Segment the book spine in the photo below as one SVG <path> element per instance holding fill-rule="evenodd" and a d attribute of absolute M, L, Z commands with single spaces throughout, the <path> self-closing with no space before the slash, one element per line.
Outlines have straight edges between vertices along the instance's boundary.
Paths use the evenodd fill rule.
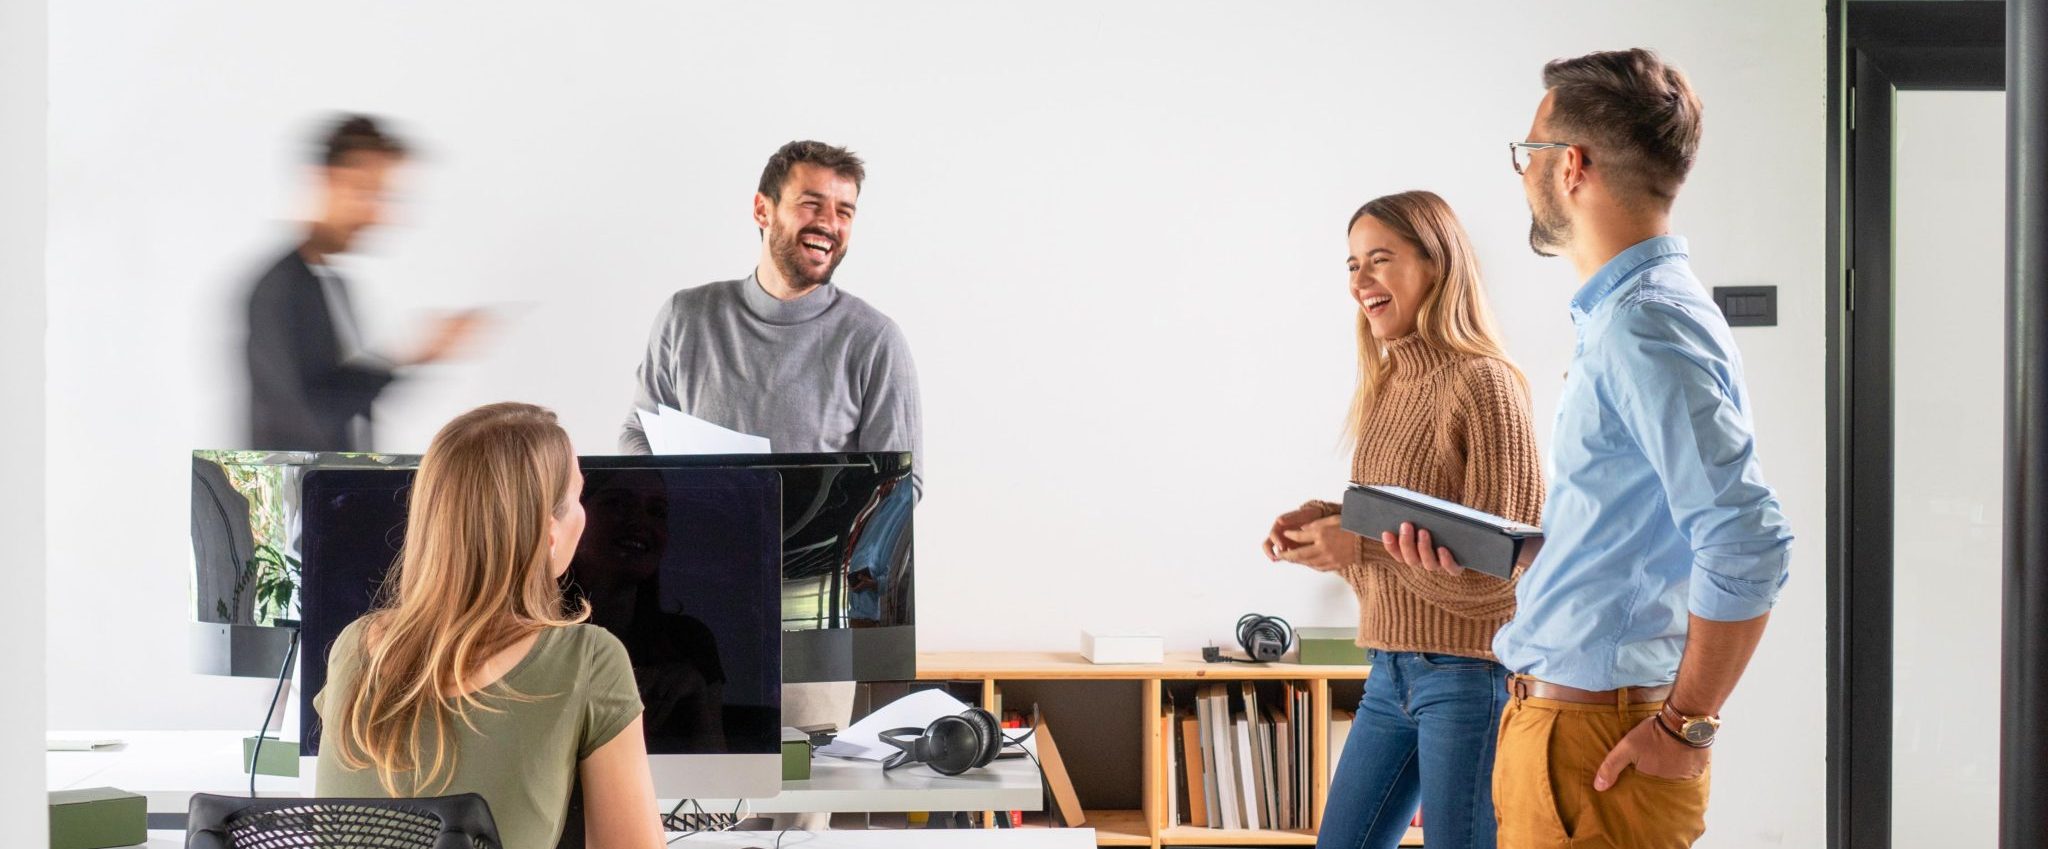
<path fill-rule="evenodd" d="M 1207 827 L 1209 822 L 1203 777 L 1207 767 L 1203 759 L 1203 745 L 1199 720 L 1194 715 L 1184 713 L 1179 721 L 1185 762 L 1183 785 L 1187 801 L 1187 823 L 1200 827 Z"/>

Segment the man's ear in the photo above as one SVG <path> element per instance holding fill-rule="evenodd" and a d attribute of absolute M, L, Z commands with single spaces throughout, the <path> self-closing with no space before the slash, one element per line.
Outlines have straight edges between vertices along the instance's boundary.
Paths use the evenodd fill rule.
<path fill-rule="evenodd" d="M 1590 159 L 1580 146 L 1574 145 L 1563 150 L 1564 155 L 1560 170 L 1565 192 L 1569 193 L 1584 186 L 1590 179 L 1588 171 L 1591 166 Z"/>
<path fill-rule="evenodd" d="M 758 228 L 765 231 L 770 222 L 774 202 L 765 195 L 757 192 L 753 200 L 753 216 Z"/>

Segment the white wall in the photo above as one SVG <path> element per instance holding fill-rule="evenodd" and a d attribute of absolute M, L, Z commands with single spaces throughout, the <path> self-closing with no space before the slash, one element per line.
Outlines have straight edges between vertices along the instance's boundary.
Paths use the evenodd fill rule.
<path fill-rule="evenodd" d="M 185 619 L 185 451 L 239 438 L 236 299 L 299 200 L 294 158 L 321 109 L 366 109 L 404 119 L 434 154 L 413 183 L 408 226 L 390 231 L 357 266 L 372 323 L 396 338 L 416 309 L 479 302 L 518 304 L 482 358 L 409 385 L 385 409 L 386 448 L 419 450 L 437 423 L 475 403 L 515 396 L 556 407 L 586 452 L 610 448 L 652 310 L 673 288 L 745 274 L 758 244 L 745 210 L 762 161 L 783 140 L 813 136 L 852 146 L 871 162 L 856 243 L 840 280 L 900 321 L 917 355 L 926 400 L 928 493 L 920 520 L 920 639 L 927 649 L 1072 648 L 1086 623 L 1158 628 L 1176 649 L 1219 641 L 1245 610 L 1284 614 L 1299 624 L 1352 623 L 1350 592 L 1330 578 L 1265 562 L 1254 546 L 1276 512 L 1340 490 L 1349 465 L 1336 443 L 1350 383 L 1350 313 L 1340 266 L 1342 222 L 1371 195 L 1424 186 L 1446 195 L 1475 234 L 1513 350 L 1549 411 L 1570 349 L 1571 268 L 1528 253 L 1526 207 L 1502 146 L 1527 132 L 1543 60 L 1613 46 L 1653 45 L 1690 71 L 1707 104 L 1707 144 L 1678 219 L 1709 282 L 1780 284 L 1782 328 L 1743 331 L 1766 467 L 1801 535 L 1799 572 L 1730 718 L 1710 846 L 1816 846 L 1822 839 L 1822 366 L 1824 67 L 1822 2 L 1362 4 L 1053 3 L 739 6 L 353 3 L 344 10 L 242 0 L 177 5 L 78 0 L 53 11 L 52 450 L 59 457 L 119 449 L 51 481 L 53 723 L 134 726 L 235 723 L 263 695 L 251 686 L 184 676 L 182 648 L 164 636 Z M 87 673 L 87 646 L 112 644 L 121 676 Z M 116 478 L 136 487 L 117 509 L 93 497 Z M 150 690 L 147 706 L 113 695 Z"/>
<path fill-rule="evenodd" d="M 9 548 L 9 610 L 0 620 L 0 676 L 7 696 L 0 698 L 0 842 L 12 846 L 47 846 L 47 819 L 40 737 L 45 724 L 44 509 L 44 432 L 45 236 L 48 10 L 44 0 L 0 1 L 0 305 L 0 393 L 6 413 L 0 415 L 0 443 L 9 454 L 0 476 L 0 537 Z"/>
<path fill-rule="evenodd" d="M 1896 846 L 1994 846 L 1998 808 L 2004 448 L 2005 306 L 2005 93 L 1900 91 L 1895 104 L 1894 259 L 1895 451 L 1893 841 Z"/>

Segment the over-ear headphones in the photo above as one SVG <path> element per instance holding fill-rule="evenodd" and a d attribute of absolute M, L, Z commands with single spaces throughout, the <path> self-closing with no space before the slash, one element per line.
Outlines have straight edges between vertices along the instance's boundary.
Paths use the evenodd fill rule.
<path fill-rule="evenodd" d="M 998 722 L 989 711 L 976 707 L 956 715 L 938 717 L 924 728 L 904 727 L 880 732 L 878 739 L 900 750 L 883 763 L 885 770 L 920 762 L 928 764 L 934 771 L 947 776 L 959 775 L 970 769 L 987 766 L 1001 751 L 1005 741 Z"/>
<path fill-rule="evenodd" d="M 1250 612 L 1239 620 L 1237 630 L 1239 645 L 1254 662 L 1277 662 L 1291 646 L 1294 635 L 1291 627 L 1285 620 L 1275 616 L 1266 616 Z"/>

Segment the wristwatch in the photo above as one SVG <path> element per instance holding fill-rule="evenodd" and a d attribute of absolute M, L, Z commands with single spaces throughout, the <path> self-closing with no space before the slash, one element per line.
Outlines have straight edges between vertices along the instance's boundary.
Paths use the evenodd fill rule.
<path fill-rule="evenodd" d="M 1721 722 L 1718 717 L 1710 715 L 1686 716 L 1666 702 L 1658 713 L 1658 724 L 1669 734 L 1684 744 L 1696 748 L 1706 748 L 1714 744 Z"/>

